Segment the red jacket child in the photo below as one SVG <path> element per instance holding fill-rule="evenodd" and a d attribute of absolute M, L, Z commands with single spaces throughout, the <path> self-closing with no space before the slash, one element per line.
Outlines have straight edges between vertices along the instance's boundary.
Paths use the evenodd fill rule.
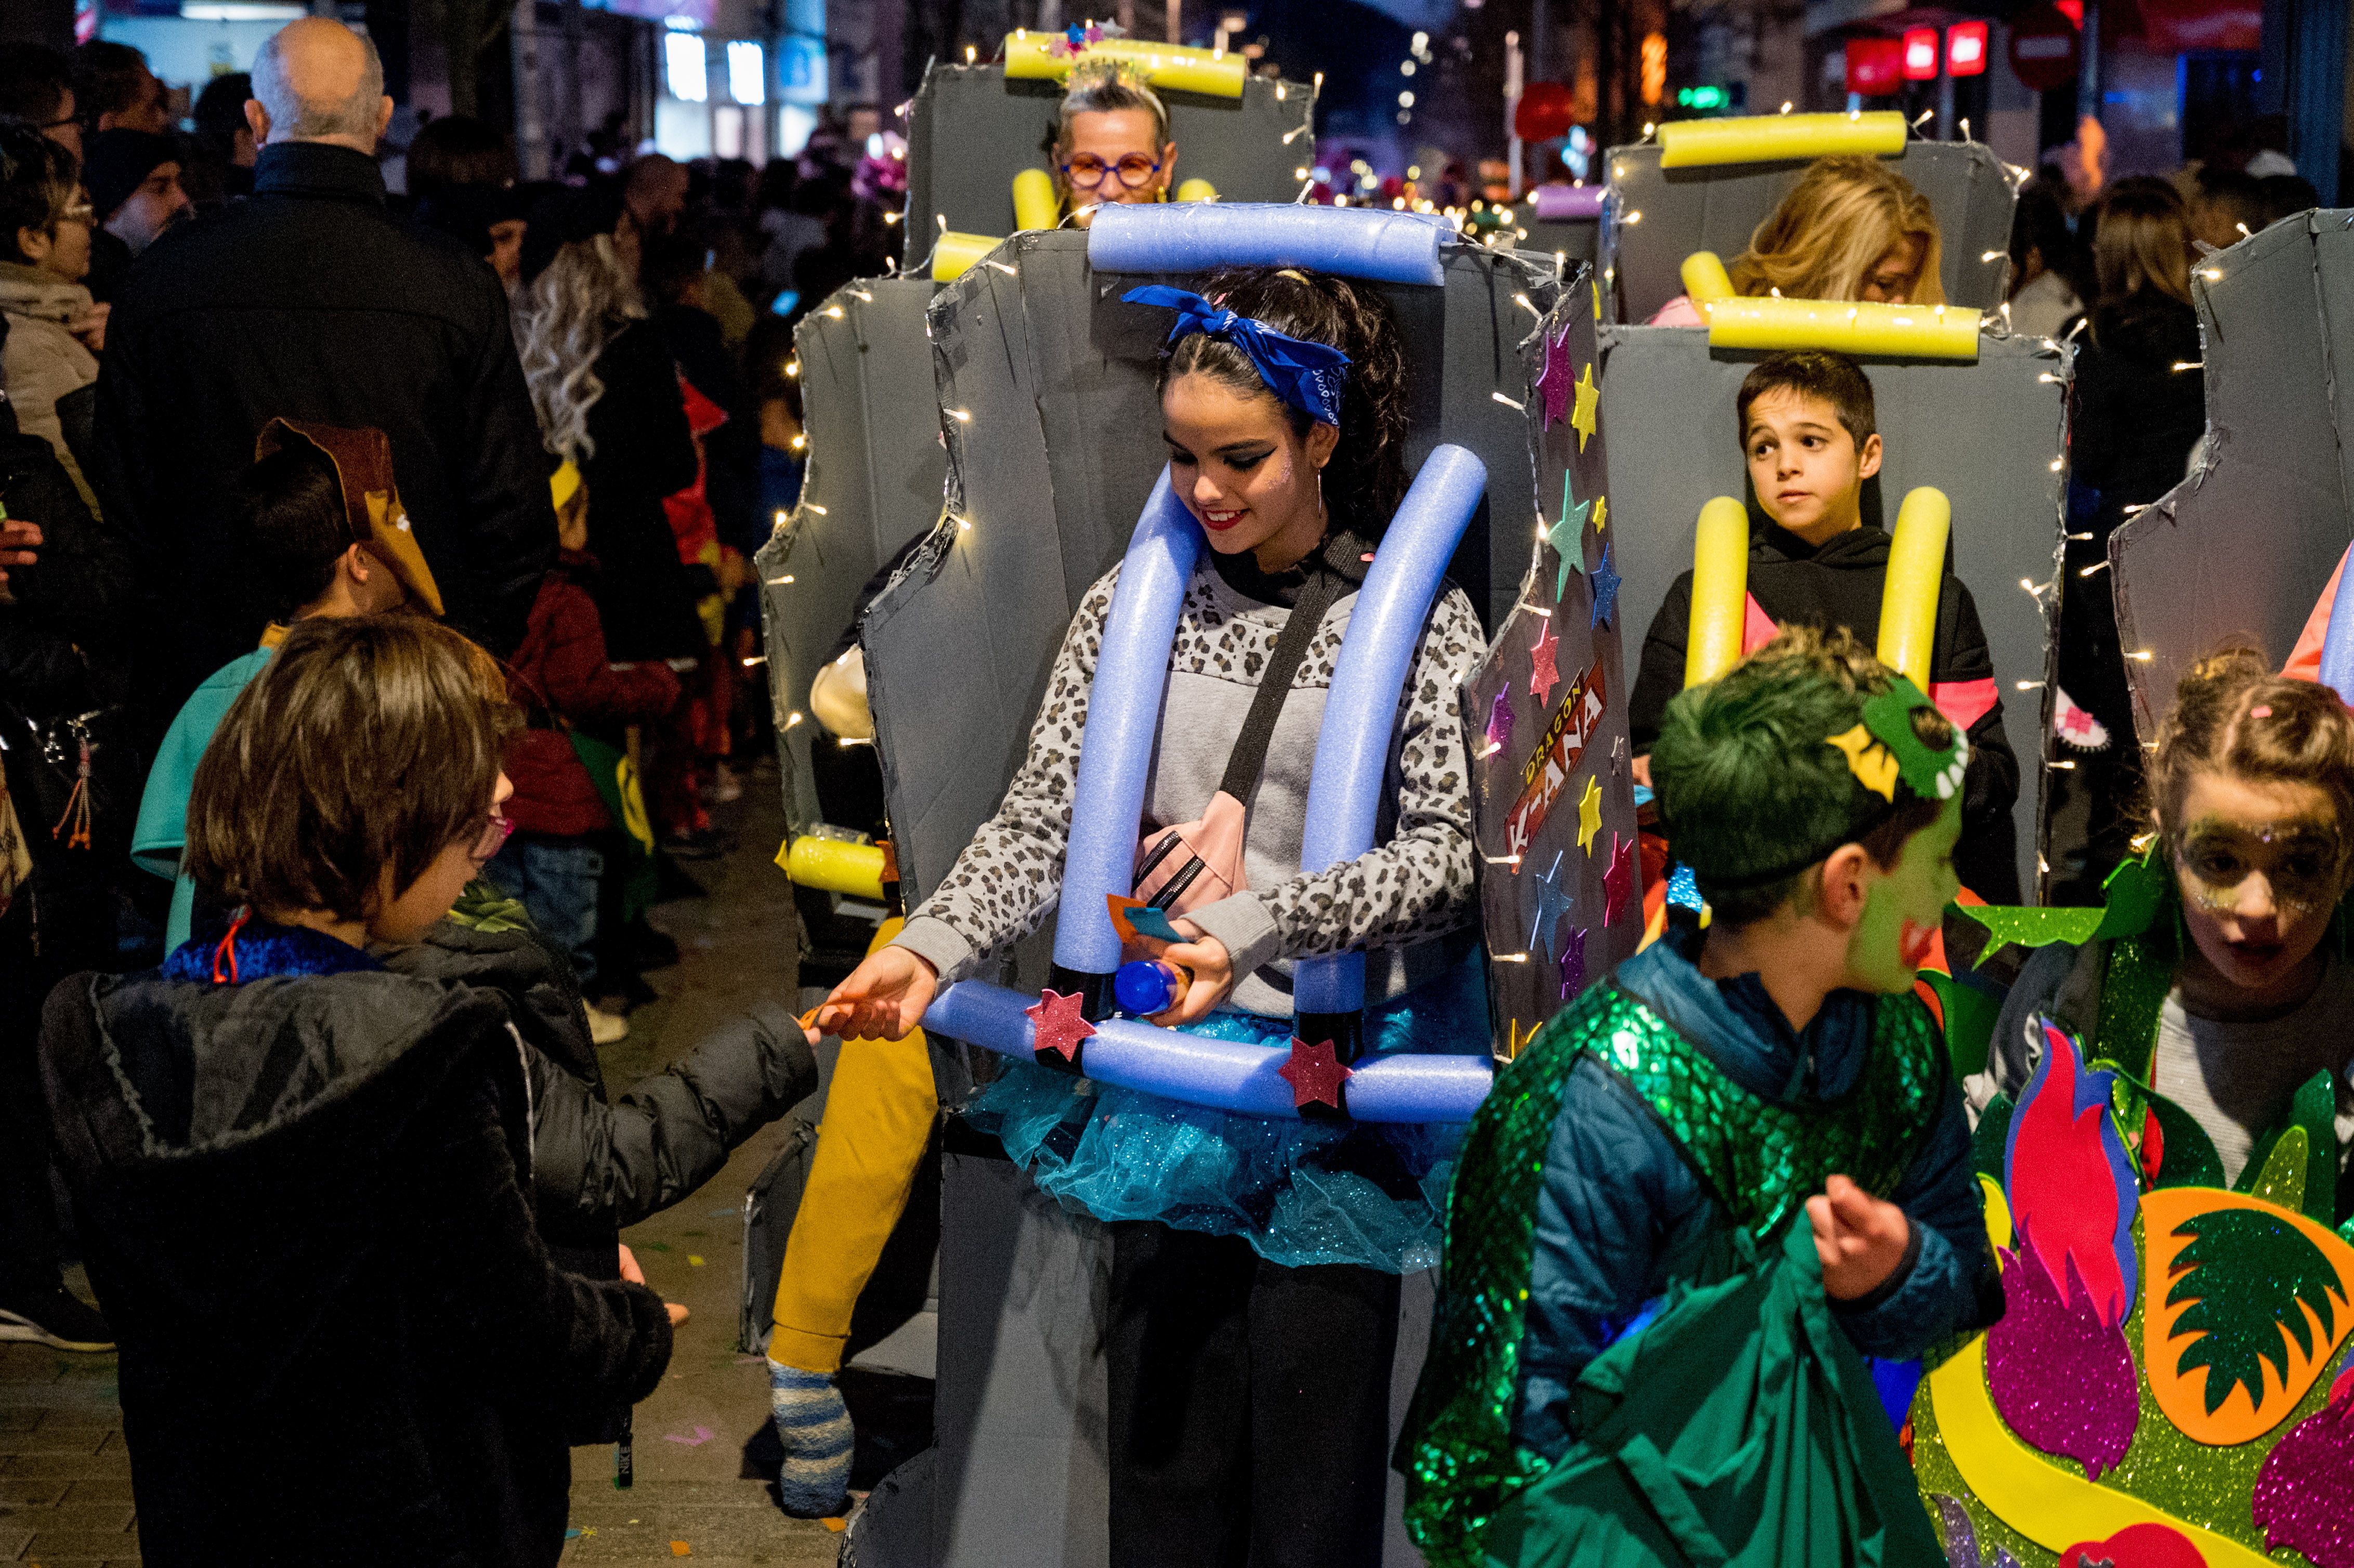
<path fill-rule="evenodd" d="M 595 601 L 586 585 L 597 573 L 596 558 L 578 549 L 566 548 L 544 580 L 529 615 L 526 637 L 509 663 L 509 694 L 525 710 L 529 726 L 509 743 L 505 768 L 514 790 L 504 810 L 518 831 L 566 837 L 579 837 L 614 825 L 594 783 L 557 718 L 612 741 L 626 725 L 652 723 L 665 715 L 679 698 L 677 677 L 663 663 L 610 664 Z"/>

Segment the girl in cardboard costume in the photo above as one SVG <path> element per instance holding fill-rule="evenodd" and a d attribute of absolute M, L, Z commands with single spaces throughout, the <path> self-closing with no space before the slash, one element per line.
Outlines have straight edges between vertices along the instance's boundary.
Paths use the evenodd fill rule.
<path fill-rule="evenodd" d="M 1473 1121 L 1451 1196 L 1441 1308 L 1406 1440 L 1409 1527 L 1432 1564 L 1917 1562 L 1935 1552 L 1888 1421 L 1858 1354 L 1903 1359 L 1984 1318 L 1988 1260 L 1964 1116 L 1935 1022 L 1912 987 L 1956 882 L 1951 866 L 1968 743 L 1910 682 L 1878 666 L 1847 633 L 1795 629 L 1725 676 L 1674 700 L 1652 760 L 1658 799 L 1713 915 L 1706 929 L 1686 917 L 1544 1026 L 1508 1068 Z"/>
<path fill-rule="evenodd" d="M 1161 396 L 1173 485 L 1210 544 L 1184 592 L 1139 844 L 1143 874 L 1163 876 L 1173 861 L 1190 890 L 1223 883 L 1223 896 L 1163 898 L 1184 938 L 1161 954 L 1193 978 L 1158 1022 L 1218 1038 L 1274 1045 L 1292 1033 L 1291 960 L 1355 949 L 1368 954 L 1367 1049 L 1485 1051 L 1486 1012 L 1472 942 L 1473 858 L 1465 741 L 1454 695 L 1485 645 L 1462 591 L 1445 590 L 1425 625 L 1390 746 L 1392 789 L 1373 851 L 1310 876 L 1300 869 L 1305 800 L 1333 663 L 1372 549 L 1404 493 L 1405 361 L 1386 309 L 1356 284 L 1290 270 L 1246 270 L 1214 277 L 1202 295 L 1153 288 L 1129 297 L 1177 311 Z M 970 1112 L 1046 1191 L 1114 1224 L 1109 1341 L 1112 1562 L 1359 1563 L 1378 1555 L 1399 1273 L 1434 1261 L 1450 1139 L 1438 1129 L 1256 1118 L 1196 1107 L 1020 1064 L 983 1093 Z M 999 810 L 897 937 L 836 990 L 816 1022 L 844 1037 L 905 1034 L 938 990 L 1038 924 L 1055 901 L 1076 771 L 1115 569 L 1090 588 L 1065 639 L 1023 765 Z M 1239 735 L 1264 748 L 1238 768 Z"/>
<path fill-rule="evenodd" d="M 2255 651 L 2231 648 L 2188 669 L 2149 760 L 2152 838 L 2109 878 L 2106 910 L 1983 911 L 1998 938 L 2031 941 L 2073 926 L 2025 964 L 1998 1022 L 1986 1071 L 1970 1078 L 1991 1235 L 2001 1257 L 2006 1316 L 1930 1370 L 1911 1408 L 1917 1479 L 1957 1568 L 2016 1562 L 2354 1563 L 2354 1209 L 2342 1151 L 2354 1127 L 2348 1027 L 2354 1007 L 2344 943 L 2344 897 L 2354 880 L 2354 722 L 2329 687 L 2274 674 Z"/>

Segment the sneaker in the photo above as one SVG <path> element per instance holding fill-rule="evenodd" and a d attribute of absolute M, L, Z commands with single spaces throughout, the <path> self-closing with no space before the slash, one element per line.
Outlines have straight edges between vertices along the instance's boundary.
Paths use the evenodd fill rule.
<path fill-rule="evenodd" d="M 0 1341 L 29 1341 L 69 1351 L 104 1352 L 115 1350 L 115 1340 L 102 1315 L 57 1283 L 41 1289 L 13 1293 L 0 1298 Z"/>
<path fill-rule="evenodd" d="M 584 1001 L 583 1005 L 592 1043 L 599 1047 L 618 1043 L 628 1035 L 631 1028 L 627 1017 L 621 1014 L 604 1011 L 592 1003 Z"/>
<path fill-rule="evenodd" d="M 743 796 L 744 787 L 739 776 L 725 762 L 715 762 L 711 779 L 704 785 L 700 792 L 703 799 L 707 804 L 722 804 L 734 802 Z"/>

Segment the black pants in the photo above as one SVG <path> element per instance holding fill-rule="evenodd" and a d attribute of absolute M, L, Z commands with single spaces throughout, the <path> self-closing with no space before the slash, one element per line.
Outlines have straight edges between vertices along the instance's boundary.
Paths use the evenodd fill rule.
<path fill-rule="evenodd" d="M 1384 1529 L 1390 1387 L 1399 1306 L 1399 1277 L 1348 1265 L 1288 1268 L 1261 1260 L 1244 1240 L 1135 1222 L 1115 1224 L 1108 1353 L 1109 1387 L 1110 1564 L 1123 1568 L 1378 1568 Z"/>

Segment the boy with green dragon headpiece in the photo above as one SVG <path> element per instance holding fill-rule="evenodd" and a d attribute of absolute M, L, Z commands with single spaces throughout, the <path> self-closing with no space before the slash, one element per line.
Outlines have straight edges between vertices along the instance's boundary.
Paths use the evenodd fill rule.
<path fill-rule="evenodd" d="M 1911 683 L 1880 667 L 1848 633 L 1797 629 L 1670 705 L 1650 766 L 1660 810 L 1710 908 L 1707 927 L 1686 917 L 1553 1020 L 1503 1073 L 1470 1129 L 1452 1192 L 1440 1312 L 1406 1438 L 1409 1527 L 1435 1568 L 1562 1563 L 1937 1561 L 1937 1551 L 1901 1451 L 1858 1353 L 1899 1361 L 1991 1319 L 1999 1304 L 1963 1110 L 1935 1022 L 1912 989 L 1956 884 L 1952 863 L 1967 743 Z"/>

